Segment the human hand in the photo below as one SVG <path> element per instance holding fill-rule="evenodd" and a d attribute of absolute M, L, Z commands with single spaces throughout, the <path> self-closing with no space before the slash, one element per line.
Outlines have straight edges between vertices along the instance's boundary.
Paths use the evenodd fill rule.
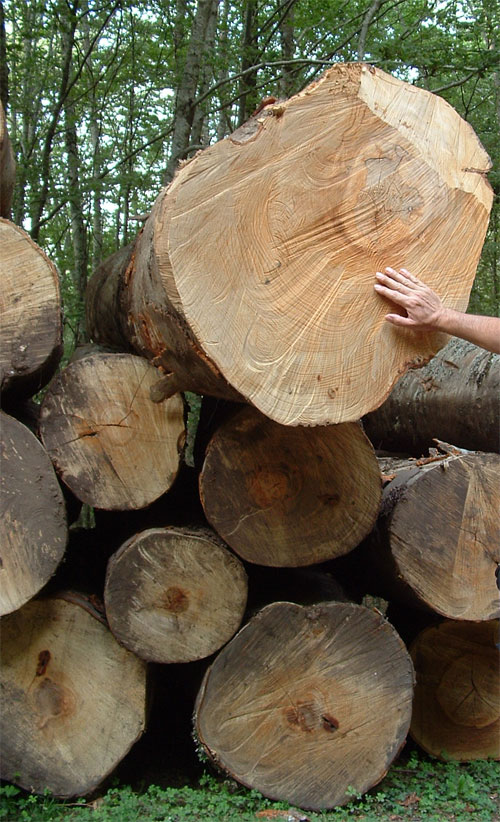
<path fill-rule="evenodd" d="M 385 269 L 385 273 L 377 272 L 376 277 L 378 281 L 374 286 L 377 293 L 402 307 L 406 312 L 406 317 L 392 312 L 385 316 L 386 320 L 397 326 L 410 327 L 416 330 L 436 329 L 440 327 L 445 310 L 438 295 L 404 268 L 398 271 L 389 267 Z"/>

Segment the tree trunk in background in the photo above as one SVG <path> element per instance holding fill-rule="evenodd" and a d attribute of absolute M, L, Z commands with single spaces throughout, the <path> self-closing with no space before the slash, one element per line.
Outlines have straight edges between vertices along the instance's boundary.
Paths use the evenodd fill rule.
<path fill-rule="evenodd" d="M 286 61 L 292 61 L 295 55 L 294 5 L 294 0 L 286 4 L 287 8 L 280 21 L 279 25 L 281 44 L 281 51 L 282 59 Z M 295 80 L 290 66 L 285 64 L 282 69 L 279 85 L 279 91 L 280 97 L 288 98 L 292 95 L 295 89 Z"/>
<path fill-rule="evenodd" d="M 487 169 L 489 162 L 474 133 L 442 99 L 367 66 L 353 64 L 335 66 L 316 83 L 287 102 L 268 106 L 258 117 L 230 137 L 205 150 L 181 167 L 171 185 L 160 194 L 137 244 L 133 266 L 127 274 L 130 328 L 135 348 L 171 375 L 172 388 L 222 396 L 245 398 L 273 420 L 288 425 L 315 425 L 355 420 L 382 403 L 398 376 L 411 365 L 422 364 L 448 339 L 439 333 L 416 334 L 392 327 L 384 320 L 388 304 L 373 291 L 373 273 L 384 259 L 407 265 L 443 295 L 446 306 L 465 308 L 481 249 L 492 199 L 491 189 L 478 169 Z M 449 148 L 460 141 L 460 157 Z M 434 264 L 438 253 L 443 264 L 437 272 Z"/>
<path fill-rule="evenodd" d="M 55 268 L 43 252 L 22 229 L 3 218 L 0 222 L 0 302 L 2 306 L 2 320 L 0 324 L 0 384 L 4 402 L 29 397 L 41 389 L 52 376 L 62 355 L 62 333 L 61 306 L 58 276 Z"/>
<path fill-rule="evenodd" d="M 80 163 L 77 133 L 75 122 L 74 107 L 66 100 L 64 106 L 65 143 L 68 166 L 69 200 L 73 254 L 73 268 L 72 275 L 75 291 L 77 296 L 75 313 L 70 319 L 74 337 L 74 348 L 88 339 L 85 330 L 85 314 L 84 301 L 88 276 L 88 257 L 87 240 L 83 201 L 80 182 Z"/>
<path fill-rule="evenodd" d="M 165 405 L 151 402 L 149 391 L 156 378 L 155 369 L 141 358 L 126 354 L 96 354 L 72 363 L 52 382 L 42 404 L 40 429 L 42 440 L 61 478 L 81 501 L 94 507 L 112 510 L 125 510 L 145 507 L 170 488 L 177 474 L 185 435 L 182 398 L 176 394 Z"/>
<path fill-rule="evenodd" d="M 387 399 L 378 409 L 363 418 L 363 427 L 376 448 L 422 455 L 433 445 L 433 437 L 467 449 L 498 453 L 500 449 L 499 417 L 500 413 L 500 355 L 492 354 L 464 340 L 452 337 L 447 345 L 423 368 L 409 370 L 396 385 Z"/>
<path fill-rule="evenodd" d="M 161 663 L 191 662 L 214 653 L 231 638 L 241 625 L 247 597 L 247 580 L 243 565 L 221 542 L 216 536 L 207 531 L 168 527 L 146 530 L 127 541 L 111 559 L 108 566 L 105 591 L 106 614 L 111 630 L 120 643 L 145 660 Z"/>
<path fill-rule="evenodd" d="M 241 71 L 246 73 L 241 77 L 239 85 L 240 96 L 238 102 L 238 126 L 242 125 L 249 117 L 257 106 L 257 95 L 256 91 L 257 79 L 257 72 L 247 72 L 257 61 L 258 50 L 257 45 L 258 32 L 257 27 L 257 0 L 244 0 L 242 7 L 243 19 L 242 23 L 243 29 L 241 51 Z"/>
<path fill-rule="evenodd" d="M 9 218 L 11 209 L 15 180 L 16 169 L 14 155 L 11 143 L 7 129 L 5 111 L 0 100 L 0 217 Z"/>
<path fill-rule="evenodd" d="M 81 797 L 93 791 L 115 768 L 144 730 L 146 701 L 146 671 L 144 663 L 117 643 L 106 625 L 95 616 L 95 607 L 87 600 L 73 596 L 70 600 L 56 598 L 33 601 L 2 620 L 1 648 L 2 742 L 2 776 L 29 791 L 43 793 L 47 790 L 59 797 Z"/>
<path fill-rule="evenodd" d="M 0 411 L 1 434 L 0 507 L 0 543 L 1 547 L 0 572 L 2 583 L 0 601 L 0 615 L 7 614 L 19 608 L 38 593 L 52 575 L 63 557 L 68 535 L 64 499 L 50 460 L 44 449 L 33 434 L 20 422 Z"/>
<path fill-rule="evenodd" d="M 165 183 L 170 181 L 180 160 L 185 159 L 190 141 L 191 130 L 195 113 L 195 102 L 206 45 L 206 35 L 210 28 L 210 21 L 217 12 L 219 0 L 198 0 L 196 11 L 193 23 L 181 82 L 178 88 L 174 118 L 174 130 L 172 140 L 170 157 L 165 174 Z"/>
<path fill-rule="evenodd" d="M 410 722 L 413 691 L 413 670 L 410 658 L 398 635 L 379 613 L 354 604 L 326 603 L 308 608 L 280 601 L 261 610 L 221 651 L 206 675 L 199 692 L 195 713 L 195 732 L 208 757 L 237 781 L 270 797 L 308 809 L 330 808 L 350 801 L 353 791 L 362 793 L 381 780 L 404 743 Z"/>
<path fill-rule="evenodd" d="M 200 476 L 200 495 L 207 519 L 216 532 L 245 560 L 268 566 L 303 566 L 325 561 L 350 551 L 371 531 L 378 513 L 381 496 L 381 477 L 373 449 L 360 427 L 353 423 L 323 428 L 282 427 L 247 406 L 221 426 L 211 439 Z"/>
<path fill-rule="evenodd" d="M 439 625 L 424 629 L 412 644 L 410 650 L 415 667 L 417 680 L 410 733 L 419 746 L 433 756 L 445 760 L 466 761 L 491 758 L 500 759 L 500 652 L 498 646 L 499 620 L 480 623 L 468 623 L 446 620 Z"/>
<path fill-rule="evenodd" d="M 368 555 L 376 564 L 373 574 L 384 597 L 432 608 L 435 612 L 449 618 L 478 621 L 491 619 L 500 615 L 500 603 L 495 574 L 500 560 L 498 513 L 500 509 L 500 455 L 472 453 L 430 461 L 423 465 L 401 466 L 395 472 L 395 478 L 384 487 L 381 519 Z M 385 473 L 392 471 L 387 465 Z"/>

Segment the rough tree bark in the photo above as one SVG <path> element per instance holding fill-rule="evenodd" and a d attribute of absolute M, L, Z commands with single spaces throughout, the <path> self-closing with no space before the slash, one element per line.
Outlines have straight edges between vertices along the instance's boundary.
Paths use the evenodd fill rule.
<path fill-rule="evenodd" d="M 498 646 L 499 620 L 480 623 L 466 623 L 447 620 L 439 625 L 424 629 L 409 648 L 415 667 L 417 681 L 410 732 L 416 743 L 433 756 L 446 760 L 452 759 L 462 761 L 491 758 L 500 759 L 500 651 Z"/>
<path fill-rule="evenodd" d="M 498 512 L 500 508 L 500 456 L 493 454 L 474 454 L 470 453 L 409 465 L 401 464 L 392 481 L 384 487 L 381 517 L 367 555 L 380 570 L 373 574 L 385 596 L 430 608 L 444 617 L 467 620 L 489 620 L 500 615 L 500 603 L 495 576 L 500 559 Z"/>
<path fill-rule="evenodd" d="M 22 229 L 7 220 L 0 219 L 0 303 L 2 307 L 2 320 L 0 324 L 0 384 L 4 401 L 28 397 L 41 389 L 52 376 L 62 356 L 62 330 L 61 307 L 58 277 L 55 267 L 41 250 Z"/>
<path fill-rule="evenodd" d="M 82 597 L 66 594 L 64 598 L 34 600 L 2 620 L 1 647 L 1 682 L 2 776 L 27 790 L 42 793 L 47 790 L 59 797 L 84 796 L 96 788 L 115 768 L 144 730 L 146 705 L 146 669 L 144 663 L 117 643 L 93 603 Z"/>
<path fill-rule="evenodd" d="M 36 437 L 21 422 L 0 411 L 0 543 L 1 547 L 0 570 L 1 587 L 0 604 L 0 616 L 9 613 L 20 607 L 39 592 L 53 574 L 64 555 L 68 533 L 63 495 L 49 457 Z"/>
<path fill-rule="evenodd" d="M 488 452 L 500 452 L 500 355 L 492 354 L 464 340 L 452 338 L 427 365 L 420 369 L 411 369 L 400 380 L 380 408 L 364 417 L 362 425 L 376 448 L 409 453 L 419 456 L 427 452 L 434 438 L 441 439 L 463 448 Z"/>
<path fill-rule="evenodd" d="M 0 217 L 5 218 L 10 218 L 12 200 L 15 182 L 15 162 L 14 155 L 10 139 L 8 134 L 5 113 L 0 100 Z"/>
<path fill-rule="evenodd" d="M 384 319 L 388 304 L 373 292 L 374 271 L 388 263 L 407 266 L 443 295 L 446 306 L 465 309 L 484 238 L 493 195 L 485 176 L 491 163 L 469 125 L 442 99 L 363 64 L 340 64 L 288 102 L 270 105 L 241 129 L 184 164 L 169 187 L 160 194 L 138 242 L 125 278 L 130 296 L 128 338 L 172 378 L 164 384 L 165 395 L 181 386 L 202 393 L 244 398 L 277 422 L 292 425 L 312 425 L 355 420 L 379 405 L 408 366 L 426 362 L 446 341 L 444 334 L 416 334 L 390 326 Z"/>
<path fill-rule="evenodd" d="M 236 633 L 243 617 L 247 596 L 247 578 L 241 562 L 224 546 L 215 534 L 205 531 L 171 527 L 150 529 L 132 537 L 113 556 L 108 565 L 105 592 L 106 614 L 111 630 L 119 642 L 145 660 L 161 663 L 175 663 L 188 662 L 203 658 L 215 652 Z"/>
<path fill-rule="evenodd" d="M 210 758 L 233 778 L 267 796 L 310 809 L 330 808 L 349 801 L 353 790 L 362 793 L 380 781 L 405 741 L 410 721 L 413 690 L 413 669 L 410 658 L 398 635 L 379 613 L 354 604 L 330 603 L 306 607 L 280 601 L 264 608 L 225 646 L 207 672 L 199 692 L 195 713 L 195 728 L 199 741 Z"/>
<path fill-rule="evenodd" d="M 143 359 L 129 354 L 105 354 L 92 355 L 71 363 L 54 380 L 46 394 L 41 409 L 40 431 L 42 440 L 61 478 L 81 501 L 97 508 L 124 510 L 144 507 L 168 490 L 176 477 L 185 436 L 183 401 L 179 395 L 171 397 L 166 404 L 154 404 L 150 398 L 150 389 L 156 379 L 156 370 Z"/>

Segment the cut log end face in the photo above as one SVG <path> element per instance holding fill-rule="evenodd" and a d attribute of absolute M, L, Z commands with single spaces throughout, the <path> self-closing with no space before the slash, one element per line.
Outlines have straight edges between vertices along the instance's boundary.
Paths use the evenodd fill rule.
<path fill-rule="evenodd" d="M 206 516 L 214 529 L 240 556 L 249 561 L 268 566 L 300 566 L 321 562 L 346 553 L 357 545 L 372 528 L 378 513 L 381 493 L 380 471 L 371 445 L 358 425 L 347 423 L 326 428 L 293 428 L 282 426 L 264 417 L 255 408 L 243 408 L 216 432 L 209 446 L 200 478 L 200 492 Z"/>
<path fill-rule="evenodd" d="M 177 474 L 180 459 L 178 444 L 185 429 L 183 403 L 179 394 L 160 404 L 152 403 L 150 389 L 157 379 L 157 370 L 141 358 L 126 354 L 99 354 L 73 363 L 66 368 L 52 385 L 44 400 L 41 412 L 41 434 L 45 445 L 64 481 L 80 500 L 97 508 L 122 510 L 141 508 L 149 504 L 170 488 Z"/>
<path fill-rule="evenodd" d="M 68 535 L 64 499 L 51 462 L 43 447 L 32 433 L 16 419 L 0 412 L 0 580 L 1 584 L 0 615 L 7 614 L 19 608 L 39 592 L 54 573 L 64 554 Z"/>
<path fill-rule="evenodd" d="M 500 610 L 496 573 L 500 559 L 498 512 L 500 508 L 500 456 L 496 454 L 471 454 L 451 458 L 428 466 L 424 472 L 413 477 L 394 511 L 389 529 L 392 552 L 401 576 L 422 600 L 439 613 L 449 618 L 472 620 L 489 620 L 499 616 Z"/>
<path fill-rule="evenodd" d="M 2 320 L 0 324 L 0 383 L 2 391 L 19 388 L 19 383 L 29 381 L 34 393 L 45 381 L 32 385 L 32 380 L 42 380 L 43 368 L 56 367 L 62 337 L 61 309 L 58 276 L 55 268 L 42 251 L 22 229 L 6 220 L 0 220 L 0 241 L 2 252 L 0 259 L 0 304 L 2 308 Z M 46 374 L 47 379 L 51 376 L 51 372 Z"/>
<path fill-rule="evenodd" d="M 413 686 L 413 670 L 409 656 L 397 634 L 380 615 L 361 606 L 334 603 L 306 608 L 288 603 L 273 603 L 251 620 L 221 652 L 207 674 L 199 694 L 196 712 L 196 728 L 199 739 L 211 758 L 234 778 L 272 798 L 287 801 L 309 809 L 329 808 L 347 802 L 350 797 L 349 788 L 363 793 L 382 778 L 404 742 L 410 721 Z"/>
<path fill-rule="evenodd" d="M 225 140 L 207 149 L 182 168 L 171 186 L 164 208 L 168 213 L 164 235 L 157 240 L 157 256 L 166 291 L 177 295 L 177 303 L 199 344 L 231 385 L 270 418 L 288 425 L 314 425 L 356 420 L 380 404 L 408 365 L 425 363 L 446 341 L 445 336 L 397 329 L 383 320 L 389 306 L 373 290 L 374 273 L 385 265 L 406 266 L 442 294 L 448 307 L 465 309 L 487 227 L 493 194 L 484 177 L 490 162 L 470 127 L 441 99 L 380 72 L 359 66 L 334 66 L 319 82 L 282 105 L 281 117 L 266 116 L 251 141 Z"/>
<path fill-rule="evenodd" d="M 470 623 L 447 620 L 439 626 L 424 630 L 417 638 L 410 649 L 415 666 L 417 678 L 411 733 L 416 742 L 427 752 L 442 759 L 455 759 L 461 761 L 488 758 L 500 759 L 500 678 L 499 621 L 495 620 L 479 623 Z"/>
<path fill-rule="evenodd" d="M 2 776 L 26 789 L 41 793 L 47 790 L 59 797 L 82 796 L 94 790 L 122 759 L 145 728 L 145 664 L 117 644 L 108 628 L 78 605 L 58 599 L 30 601 L 23 608 L 3 618 L 1 640 L 1 682 Z"/>
<path fill-rule="evenodd" d="M 216 651 L 235 634 L 241 623 L 247 599 L 247 579 L 241 563 L 220 542 L 216 535 L 184 529 L 164 528 L 145 531 L 126 542 L 109 562 L 105 591 L 106 614 L 112 631 L 122 644 L 144 659 L 161 663 L 179 663 L 201 659 Z"/>

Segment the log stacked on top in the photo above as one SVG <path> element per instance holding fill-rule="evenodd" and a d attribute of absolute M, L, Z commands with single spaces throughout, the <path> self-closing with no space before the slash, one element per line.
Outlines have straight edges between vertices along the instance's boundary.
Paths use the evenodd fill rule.
<path fill-rule="evenodd" d="M 492 198 L 483 174 L 488 161 L 470 129 L 443 101 L 364 66 L 337 66 L 295 99 L 267 109 L 241 131 L 187 163 L 159 198 L 136 244 L 105 261 L 88 289 L 87 317 L 94 341 L 120 351 L 93 353 L 68 365 L 48 386 L 40 414 L 41 439 L 59 474 L 81 501 L 105 512 L 121 535 L 116 550 L 91 584 L 104 598 L 106 625 L 95 603 L 56 595 L 63 577 L 84 583 L 62 541 L 58 555 L 33 536 L 34 547 L 50 561 L 32 589 L 23 589 L 27 553 L 19 549 L 21 515 L 6 492 L 12 548 L 9 574 L 19 575 L 2 629 L 4 691 L 15 714 L 4 756 L 3 774 L 27 788 L 68 796 L 89 792 L 115 767 L 144 729 L 146 663 L 186 663 L 212 657 L 196 704 L 196 732 L 208 756 L 242 783 L 306 808 L 327 808 L 348 801 L 350 786 L 363 793 L 384 776 L 405 740 L 411 722 L 413 663 L 397 632 L 380 614 L 359 603 L 336 602 L 338 586 L 319 595 L 328 602 L 313 606 L 282 601 L 246 613 L 247 591 L 254 602 L 259 576 L 248 572 L 255 563 L 263 574 L 350 557 L 375 526 L 381 499 L 381 475 L 373 447 L 356 420 L 380 403 L 401 371 L 428 358 L 445 340 L 397 332 L 382 322 L 386 307 L 373 292 L 373 273 L 383 258 L 413 266 L 457 308 L 466 304 Z M 451 722 L 422 747 L 465 760 L 485 753 L 496 757 L 497 716 L 487 707 L 496 677 L 493 519 L 498 456 L 458 455 L 411 469 L 404 482 L 395 476 L 385 490 L 377 552 L 397 563 L 408 589 L 434 613 L 453 618 L 441 632 L 466 633 L 442 675 L 456 683 L 446 703 L 444 685 L 426 674 L 440 643 L 430 632 L 411 651 L 424 691 L 417 698 L 412 731 L 416 741 L 429 735 L 420 718 L 434 699 Z M 219 423 L 216 413 L 208 447 L 193 473 L 199 474 L 199 498 L 174 510 L 185 430 L 181 388 L 250 403 Z M 13 318 L 1 346 L 6 402 L 14 408 L 47 380 L 58 356 L 47 352 L 26 369 L 16 359 L 24 343 L 14 334 L 18 291 L 12 279 L 7 299 Z M 460 265 L 446 285 L 434 271 L 434 257 L 445 233 L 450 257 L 442 269 Z M 86 540 L 107 556 L 117 538 L 101 529 L 98 517 Z M 481 699 L 462 699 L 462 688 L 476 670 L 481 672 Z M 28 254 L 34 250 L 15 226 L 3 221 L 0 227 Z M 202 523 L 179 522 L 180 508 L 205 513 Z M 310 579 L 304 576 L 298 599 L 310 600 Z M 351 581 L 359 583 L 369 564 L 354 566 Z M 122 700 L 128 706 L 123 729 L 115 717 Z M 87 734 L 107 738 L 97 755 Z M 39 499 L 29 483 L 13 495 Z M 61 563 L 43 598 L 33 598 Z M 124 522 L 135 513 L 134 531 L 123 535 Z M 52 755 L 40 766 L 41 752 L 50 742 Z M 435 133 L 426 126 L 436 116 L 442 124 Z M 453 237 L 460 237 L 462 256 L 453 250 Z M 449 741 L 456 727 L 460 741 L 456 749 Z M 106 681 L 89 675 L 102 666 Z M 51 496 L 52 481 L 37 480 Z M 488 375 L 499 365 L 495 357 L 489 359 Z M 362 593 L 373 593 L 374 573 Z M 1 433 L 21 425 L 9 419 Z M 20 476 L 33 464 L 23 457 Z M 459 144 L 458 157 L 446 151 Z"/>

